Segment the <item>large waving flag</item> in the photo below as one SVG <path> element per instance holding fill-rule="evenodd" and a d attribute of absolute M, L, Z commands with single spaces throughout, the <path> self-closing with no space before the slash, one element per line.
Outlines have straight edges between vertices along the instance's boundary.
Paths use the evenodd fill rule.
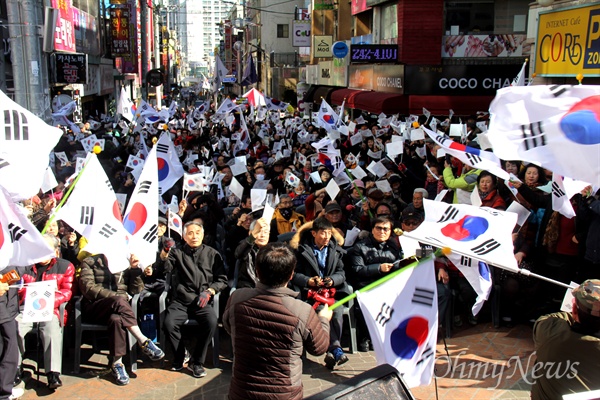
<path fill-rule="evenodd" d="M 527 61 L 525 61 L 520 71 L 516 77 L 514 79 L 511 84 L 513 86 L 525 86 L 525 81 L 526 69 Z"/>
<path fill-rule="evenodd" d="M 239 107 L 228 97 L 221 103 L 215 114 L 218 115 L 225 115 L 231 112 L 237 108 Z"/>
<path fill-rule="evenodd" d="M 129 121 L 133 121 L 133 117 L 134 115 L 133 111 L 134 105 L 127 93 L 126 89 L 122 86 L 119 98 L 117 104 L 116 112 L 120 115 L 125 118 Z"/>
<path fill-rule="evenodd" d="M 522 160 L 536 163 L 563 176 L 581 180 L 600 187 L 600 86 L 570 85 L 540 86 L 515 86 L 499 89 L 490 107 L 491 118 L 488 133 L 488 138 L 492 145 L 494 153 L 500 158 L 506 160 Z"/>
<path fill-rule="evenodd" d="M 258 82 L 258 77 L 256 69 L 253 58 L 251 53 L 248 53 L 247 59 L 246 66 L 244 70 L 241 84 L 245 86 L 251 85 Z"/>
<path fill-rule="evenodd" d="M 26 266 L 55 257 L 54 249 L 50 248 L 39 232 L 23 212 L 12 201 L 8 192 L 0 186 L 0 265 L 2 268 L 8 265 L 17 266 Z"/>
<path fill-rule="evenodd" d="M 159 139 L 156 145 L 158 171 L 159 189 L 159 194 L 161 195 L 171 188 L 184 174 L 184 170 L 170 137 L 170 134 L 164 133 Z"/>
<path fill-rule="evenodd" d="M 4 187 L 14 201 L 30 198 L 38 193 L 48 165 L 50 153 L 62 135 L 62 131 L 55 127 L 50 126 L 32 113 L 11 100 L 4 92 L 0 91 L 0 123 L 4 133 L 0 134 L 0 186 Z"/>
<path fill-rule="evenodd" d="M 448 247 L 454 252 L 515 272 L 519 269 L 513 254 L 512 232 L 517 221 L 517 214 L 483 207 L 476 207 L 464 204 L 450 204 L 424 199 L 425 219 L 417 229 L 411 232 L 405 232 L 404 235 L 436 247 Z"/>
<path fill-rule="evenodd" d="M 318 125 L 328 131 L 328 132 L 335 129 L 338 123 L 338 116 L 329 104 L 323 99 L 320 106 L 317 118 Z"/>
<path fill-rule="evenodd" d="M 99 229 L 109 217 L 114 216 L 121 220 L 119 206 L 112 186 L 96 155 L 92 153 L 88 153 L 87 159 L 78 179 L 67 201 L 55 214 L 55 218 L 63 220 L 68 223 L 71 227 L 81 235 L 87 238 L 91 235 L 94 229 Z"/>
<path fill-rule="evenodd" d="M 266 104 L 267 110 L 277 110 L 282 111 L 286 110 L 289 104 L 281 101 L 277 99 L 268 97 L 265 97 Z"/>
<path fill-rule="evenodd" d="M 123 221 L 123 225 L 125 229 L 129 234 L 129 248 L 131 253 L 136 255 L 140 262 L 141 267 L 143 268 L 152 264 L 156 261 L 156 255 L 158 231 L 158 204 L 159 198 L 158 177 L 157 154 L 157 145 L 150 152 L 146 160 L 142 171 L 128 205 Z"/>
<path fill-rule="evenodd" d="M 215 65 L 214 78 L 212 90 L 213 92 L 217 92 L 221 86 L 223 79 L 227 74 L 228 73 L 228 69 L 226 68 L 218 55 L 215 55 Z"/>
<path fill-rule="evenodd" d="M 404 270 L 395 277 L 369 291 L 356 294 L 371 337 L 378 365 L 387 363 L 394 366 L 401 374 L 409 387 L 428 385 L 433 377 L 437 336 L 438 318 L 437 292 L 433 260 L 429 259 L 415 266 Z"/>
<path fill-rule="evenodd" d="M 464 163 L 474 168 L 479 169 L 486 170 L 504 180 L 509 179 L 509 174 L 501 168 L 500 160 L 494 153 L 478 149 L 456 142 L 449 138 L 440 135 L 423 126 L 421 128 L 425 131 L 434 142 L 440 146 L 449 154 L 457 158 Z"/>
<path fill-rule="evenodd" d="M 452 253 L 446 256 L 461 272 L 473 288 L 477 295 L 476 300 L 472 308 L 473 315 L 477 315 L 481 309 L 485 301 L 488 300 L 492 287 L 492 278 L 490 268 L 485 262 L 462 255 Z"/>

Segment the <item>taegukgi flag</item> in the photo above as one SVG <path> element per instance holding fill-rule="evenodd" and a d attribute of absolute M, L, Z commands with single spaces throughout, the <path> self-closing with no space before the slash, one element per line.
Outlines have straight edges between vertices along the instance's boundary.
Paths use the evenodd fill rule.
<path fill-rule="evenodd" d="M 171 188 L 184 174 L 184 169 L 180 161 L 175 148 L 168 133 L 163 133 L 159 139 L 156 145 L 157 162 L 159 186 L 159 194 L 161 195 Z"/>
<path fill-rule="evenodd" d="M 424 199 L 425 219 L 417 229 L 411 232 L 405 232 L 404 235 L 436 247 L 449 247 L 453 252 L 486 262 L 514 272 L 518 270 L 517 262 L 513 255 L 513 248 L 512 233 L 517 220 L 517 214 L 484 207 L 476 207 L 464 204 L 450 204 Z"/>
<path fill-rule="evenodd" d="M 559 85 L 547 86 L 537 85 L 535 86 L 512 86 L 498 90 L 495 98 L 490 106 L 490 124 L 487 136 L 492 145 L 494 153 L 500 158 L 506 160 L 522 160 L 535 163 L 563 176 L 581 180 L 600 187 L 600 86 L 582 85 L 571 86 L 567 85 Z"/>
<path fill-rule="evenodd" d="M 51 280 L 47 281 L 33 282 L 27 285 L 26 290 L 23 313 L 22 318 L 23 322 L 44 322 L 51 321 L 54 312 L 55 292 L 57 288 L 57 284 L 56 280 Z"/>
<path fill-rule="evenodd" d="M 452 253 L 446 256 L 459 270 L 464 276 L 475 291 L 477 295 L 476 300 L 472 307 L 472 314 L 477 315 L 483 306 L 484 302 L 488 300 L 492 287 L 492 275 L 489 267 L 485 262 L 462 255 Z"/>
<path fill-rule="evenodd" d="M 409 387 L 428 385 L 433 377 L 434 369 L 438 322 L 438 312 L 437 291 L 433 259 L 429 259 L 413 267 L 404 269 L 397 276 L 367 292 L 356 294 L 371 337 L 378 365 L 387 363 L 394 366 L 401 374 Z"/>

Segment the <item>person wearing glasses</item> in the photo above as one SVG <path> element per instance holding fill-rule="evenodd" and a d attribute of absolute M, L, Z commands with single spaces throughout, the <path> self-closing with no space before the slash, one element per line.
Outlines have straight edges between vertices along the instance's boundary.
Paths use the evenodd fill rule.
<path fill-rule="evenodd" d="M 371 232 L 367 237 L 357 242 L 353 247 L 349 249 L 347 257 L 349 261 L 345 264 L 350 268 L 351 283 L 355 290 L 361 289 L 374 281 L 391 272 L 394 268 L 394 262 L 403 258 L 402 251 L 395 236 L 392 231 L 393 227 L 393 221 L 388 215 L 374 218 Z M 359 306 L 355 310 L 357 322 L 358 334 L 360 339 L 358 347 L 359 351 L 369 351 L 371 343 L 367 327 Z"/>

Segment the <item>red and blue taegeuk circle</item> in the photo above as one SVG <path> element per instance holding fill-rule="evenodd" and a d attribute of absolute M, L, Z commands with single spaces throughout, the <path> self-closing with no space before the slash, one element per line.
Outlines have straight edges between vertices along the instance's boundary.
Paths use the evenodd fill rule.
<path fill-rule="evenodd" d="M 123 224 L 125 228 L 130 234 L 135 235 L 142 227 L 145 223 L 147 219 L 148 214 L 146 208 L 143 204 L 138 202 L 133 205 L 129 213 L 125 217 Z"/>
<path fill-rule="evenodd" d="M 331 125 L 335 124 L 335 120 L 333 116 L 330 114 L 324 114 L 323 117 L 322 117 L 325 122 Z"/>
<path fill-rule="evenodd" d="M 586 97 L 571 107 L 571 109 L 561 118 L 560 125 L 561 129 L 569 140 L 582 145 L 595 145 L 600 144 L 600 95 Z"/>
<path fill-rule="evenodd" d="M 161 157 L 157 157 L 158 171 L 158 175 L 159 181 L 162 181 L 168 177 L 170 171 L 168 162 L 163 158 Z"/>
<path fill-rule="evenodd" d="M 427 339 L 429 332 L 429 321 L 423 317 L 419 316 L 412 316 L 402 321 L 397 328 L 393 330 L 390 336 L 390 340 L 391 348 L 397 356 L 403 359 L 411 359 L 415 354 L 418 349 Z"/>
<path fill-rule="evenodd" d="M 34 309 L 36 310 L 40 310 L 45 308 L 47 304 L 47 302 L 45 299 L 41 298 L 39 299 L 35 299 L 32 303 Z"/>
<path fill-rule="evenodd" d="M 121 209 L 117 200 L 115 200 L 113 204 L 112 210 L 113 212 L 114 217 L 119 221 L 122 221 Z"/>
<path fill-rule="evenodd" d="M 441 229 L 442 234 L 447 237 L 462 242 L 475 240 L 489 229 L 489 222 L 485 219 L 486 218 L 468 215 L 464 215 L 459 221 L 450 223 Z"/>

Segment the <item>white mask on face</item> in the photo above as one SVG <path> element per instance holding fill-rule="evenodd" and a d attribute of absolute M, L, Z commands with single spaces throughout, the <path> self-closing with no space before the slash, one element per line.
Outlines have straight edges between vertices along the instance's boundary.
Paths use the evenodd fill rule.
<path fill-rule="evenodd" d="M 259 180 L 264 180 L 265 176 L 264 174 L 257 174 L 256 176 L 256 180 L 261 181 Z"/>

